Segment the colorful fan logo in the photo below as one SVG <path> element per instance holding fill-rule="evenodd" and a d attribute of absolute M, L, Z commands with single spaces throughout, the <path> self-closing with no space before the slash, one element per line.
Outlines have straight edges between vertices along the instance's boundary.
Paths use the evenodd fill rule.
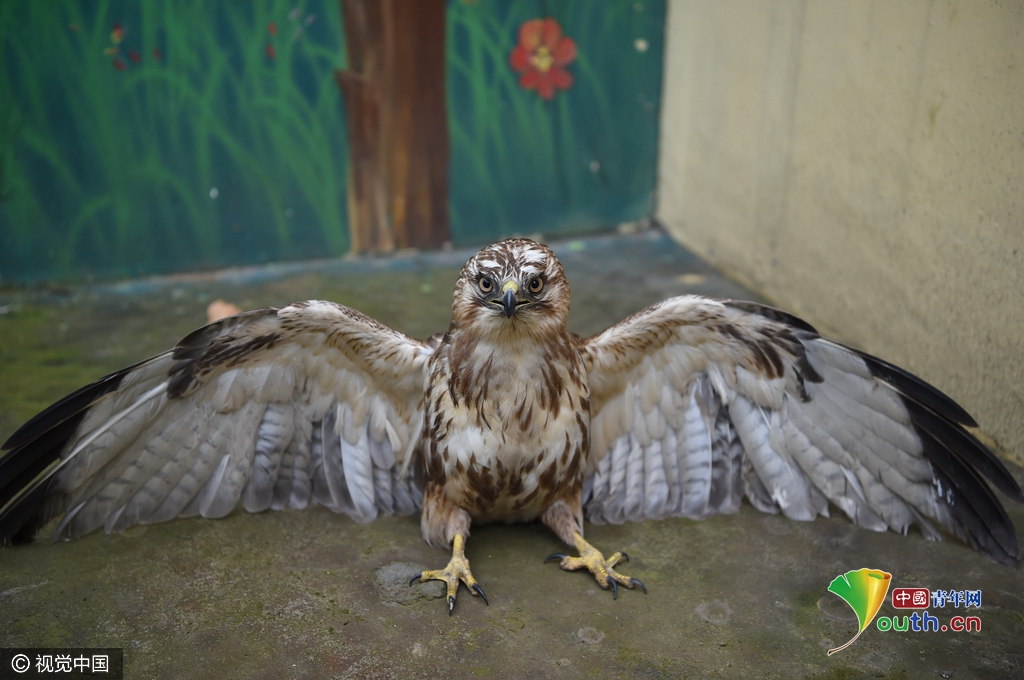
<path fill-rule="evenodd" d="M 827 589 L 843 599 L 853 610 L 858 617 L 859 629 L 857 633 L 850 641 L 839 647 L 828 650 L 829 656 L 847 647 L 857 640 L 874 618 L 886 597 L 891 579 L 891 574 L 877 569 L 864 568 L 850 571 L 835 578 Z"/>

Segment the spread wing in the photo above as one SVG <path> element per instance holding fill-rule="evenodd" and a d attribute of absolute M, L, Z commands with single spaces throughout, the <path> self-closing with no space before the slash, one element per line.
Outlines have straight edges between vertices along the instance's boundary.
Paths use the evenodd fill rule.
<path fill-rule="evenodd" d="M 931 521 L 945 527 L 980 551 L 1008 564 L 1017 564 L 1021 554 L 1014 527 L 982 475 L 1015 501 L 1024 502 L 1019 486 L 1000 461 L 965 428 L 977 425 L 961 407 L 929 384 L 892 365 L 819 336 L 811 326 L 783 312 L 755 304 L 685 296 L 651 306 L 582 344 L 591 392 L 593 472 L 585 483 L 584 498 L 590 520 L 598 523 L 675 516 L 695 518 L 736 511 L 744 495 L 757 509 L 804 521 L 828 515 L 830 501 L 863 528 L 904 532 L 915 523 L 930 540 L 940 538 Z"/>
<path fill-rule="evenodd" d="M 79 537 L 101 526 L 108 532 L 182 516 L 223 517 L 239 503 L 250 512 L 287 507 L 304 508 L 311 500 L 366 522 L 379 513 L 415 513 L 421 501 L 415 480 L 403 474 L 417 448 L 421 430 L 426 361 L 433 349 L 348 308 L 329 302 L 307 301 L 279 309 L 255 310 L 211 324 L 185 337 L 174 349 L 108 376 L 64 398 L 29 421 L 3 445 L 7 452 L 0 460 L 0 542 L 27 540 L 51 518 L 65 512 L 54 538 Z"/>

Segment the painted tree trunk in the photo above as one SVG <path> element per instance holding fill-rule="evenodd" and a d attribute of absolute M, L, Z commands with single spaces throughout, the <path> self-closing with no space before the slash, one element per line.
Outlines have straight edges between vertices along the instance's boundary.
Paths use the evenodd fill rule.
<path fill-rule="evenodd" d="M 448 207 L 449 141 L 445 89 L 445 0 L 340 0 L 347 39 L 348 70 L 335 70 L 335 78 L 344 98 L 350 149 L 348 196 L 351 250 L 355 252 L 382 251 L 411 247 L 427 248 L 440 246 L 450 238 Z"/>

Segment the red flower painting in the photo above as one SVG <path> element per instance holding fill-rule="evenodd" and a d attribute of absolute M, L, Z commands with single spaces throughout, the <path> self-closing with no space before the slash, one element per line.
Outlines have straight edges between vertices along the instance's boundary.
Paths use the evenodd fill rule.
<path fill-rule="evenodd" d="M 519 84 L 525 89 L 536 90 L 541 97 L 546 100 L 552 99 L 556 90 L 568 89 L 573 84 L 573 77 L 564 67 L 576 59 L 577 51 L 576 44 L 571 38 L 562 36 L 562 29 L 553 18 L 528 20 L 520 27 L 518 44 L 510 55 L 510 63 L 513 69 L 521 73 Z"/>

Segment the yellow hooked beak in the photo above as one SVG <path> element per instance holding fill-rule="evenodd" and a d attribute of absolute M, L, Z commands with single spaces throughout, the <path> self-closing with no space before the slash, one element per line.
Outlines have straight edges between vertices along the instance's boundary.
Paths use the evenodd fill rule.
<path fill-rule="evenodd" d="M 516 311 L 518 303 L 518 294 L 519 290 L 518 285 L 512 280 L 505 282 L 502 288 L 500 297 L 494 302 L 500 302 L 507 317 L 510 318 Z"/>

